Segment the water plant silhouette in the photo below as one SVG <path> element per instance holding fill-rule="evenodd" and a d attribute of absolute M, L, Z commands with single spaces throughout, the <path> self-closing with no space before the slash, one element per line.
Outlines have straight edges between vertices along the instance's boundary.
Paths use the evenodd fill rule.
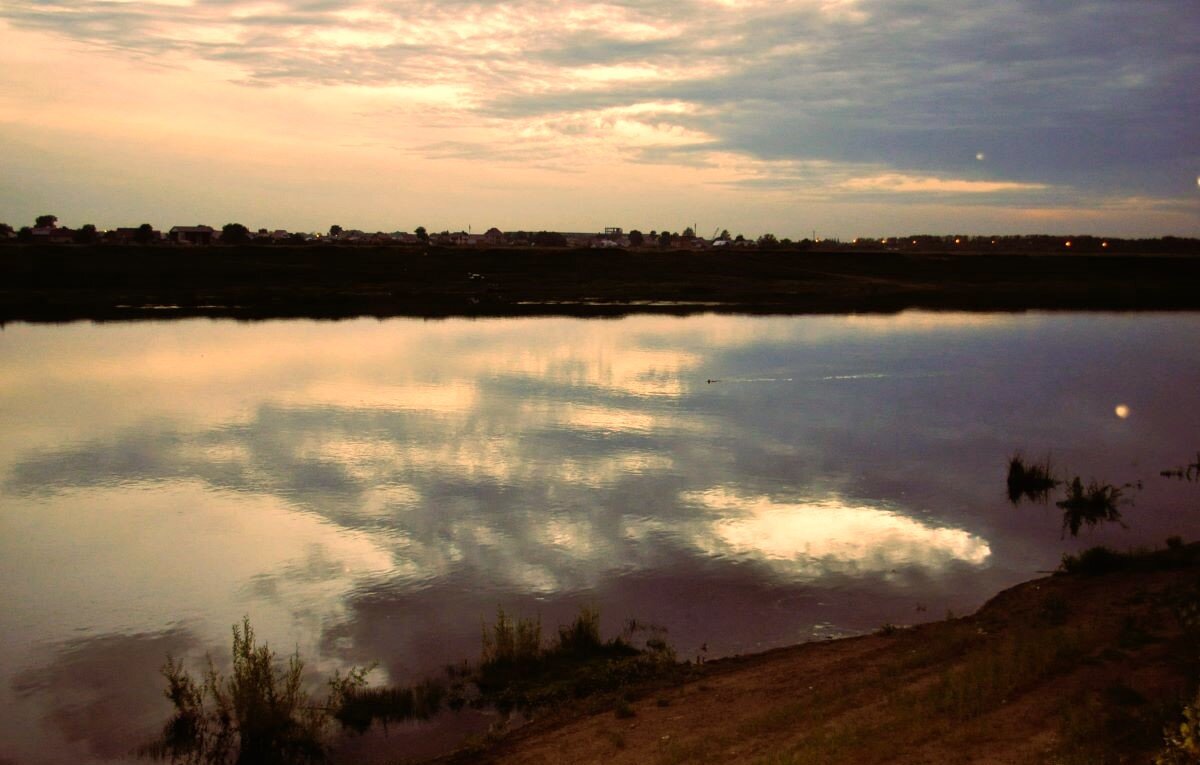
<path fill-rule="evenodd" d="M 199 681 L 170 656 L 162 672 L 168 683 L 165 693 L 176 710 L 157 739 L 139 749 L 138 755 L 192 765 L 288 765 L 326 762 L 328 754 L 324 733 L 332 711 L 339 709 L 344 698 L 365 684 L 366 668 L 354 668 L 345 676 L 337 675 L 329 682 L 330 692 L 324 703 L 316 703 L 303 687 L 304 663 L 295 652 L 284 667 L 266 643 L 258 644 L 248 617 L 232 628 L 232 675 L 222 676 L 208 656 L 208 668 Z"/>
<path fill-rule="evenodd" d="M 1063 509 L 1063 535 L 1069 530 L 1072 536 L 1077 536 L 1082 525 L 1086 523 L 1090 528 L 1101 522 L 1115 522 L 1125 527 L 1121 519 L 1121 514 L 1117 506 L 1122 494 L 1122 489 L 1110 484 L 1102 484 L 1093 480 L 1085 487 L 1077 475 L 1067 486 L 1067 497 L 1057 502 L 1056 506 Z"/>
<path fill-rule="evenodd" d="M 678 669 L 674 651 L 662 637 L 663 629 L 630 621 L 621 635 L 606 640 L 601 637 L 599 610 L 583 607 L 572 622 L 558 628 L 556 637 L 547 645 L 542 645 L 540 620 L 510 618 L 500 609 L 495 624 L 484 625 L 481 661 L 477 667 L 467 672 L 467 679 L 479 692 L 478 697 L 470 701 L 474 706 L 493 706 L 504 714 L 515 710 L 528 712 L 556 702 L 611 692 Z M 643 648 L 634 644 L 637 633 L 646 633 Z M 451 687 L 452 703 L 463 703 L 463 698 L 453 698 L 460 685 Z"/>
<path fill-rule="evenodd" d="M 1177 478 L 1190 482 L 1195 481 L 1200 481 L 1200 452 L 1198 452 L 1195 462 L 1190 463 L 1185 466 L 1171 469 L 1165 469 L 1160 471 L 1160 475 L 1164 477 Z"/>
<path fill-rule="evenodd" d="M 1010 457 L 1007 479 L 1008 499 L 1016 506 L 1022 498 L 1045 503 L 1050 492 L 1061 483 L 1052 476 L 1050 460 L 1048 456 L 1042 464 L 1026 464 L 1022 455 L 1018 453 Z"/>

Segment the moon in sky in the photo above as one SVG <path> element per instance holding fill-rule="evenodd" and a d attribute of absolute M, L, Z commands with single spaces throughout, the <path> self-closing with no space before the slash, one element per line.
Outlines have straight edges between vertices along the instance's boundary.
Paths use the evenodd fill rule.
<path fill-rule="evenodd" d="M 1130 409 L 1127 405 L 1123 404 L 1119 404 L 1115 407 L 1114 411 L 1117 417 L 1124 419 L 1128 417 L 1130 413 Z"/>
<path fill-rule="evenodd" d="M 986 157 L 985 153 L 981 151 L 976 153 L 975 158 L 979 161 L 983 161 Z M 1198 183 L 1200 183 L 1200 178 L 1198 178 Z"/>

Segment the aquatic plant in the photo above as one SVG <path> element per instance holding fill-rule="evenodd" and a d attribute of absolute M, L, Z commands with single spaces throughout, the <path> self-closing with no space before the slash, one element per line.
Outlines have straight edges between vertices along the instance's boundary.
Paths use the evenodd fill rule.
<path fill-rule="evenodd" d="M 476 707 L 491 706 L 505 713 L 515 710 L 527 712 L 558 701 L 612 692 L 677 669 L 674 651 L 661 636 L 665 630 L 631 621 L 623 634 L 606 640 L 601 637 L 599 611 L 585 606 L 571 623 L 559 627 L 554 641 L 542 646 L 540 620 L 512 619 L 500 609 L 495 624 L 484 626 L 482 658 L 479 666 L 456 671 L 466 682 L 453 683 L 449 702 L 453 707 L 467 702 L 466 685 L 471 684 L 479 693 L 468 701 Z M 634 634 L 649 633 L 642 647 L 634 645 Z"/>
<path fill-rule="evenodd" d="M 1085 522 L 1090 528 L 1103 521 L 1121 523 L 1121 514 L 1117 506 L 1122 494 L 1122 489 L 1110 484 L 1101 484 L 1093 480 L 1085 487 L 1077 475 L 1067 486 L 1067 494 L 1065 499 L 1056 502 L 1056 506 L 1063 509 L 1063 533 L 1069 530 L 1072 536 L 1077 536 L 1080 528 Z"/>
<path fill-rule="evenodd" d="M 1197 453 L 1196 461 L 1188 464 L 1184 467 L 1179 467 L 1172 469 L 1161 470 L 1160 475 L 1164 477 L 1169 477 L 1178 478 L 1189 482 L 1196 481 L 1200 481 L 1200 452 Z"/>
<path fill-rule="evenodd" d="M 210 655 L 203 679 L 197 680 L 178 662 L 169 656 L 162 672 L 167 681 L 166 695 L 176 710 L 157 739 L 138 750 L 141 756 L 193 765 L 288 765 L 326 762 L 327 752 L 324 735 L 330 711 L 338 709 L 342 700 L 364 684 L 367 669 L 354 668 L 347 676 L 334 675 L 329 696 L 323 704 L 316 704 L 306 691 L 302 681 L 304 665 L 297 652 L 289 657 L 285 667 L 266 643 L 258 644 L 248 617 L 233 627 L 232 674 L 226 677 L 215 668 Z"/>
<path fill-rule="evenodd" d="M 353 686 L 344 691 L 334 708 L 333 715 L 342 726 L 363 733 L 376 721 L 383 723 L 430 719 L 439 712 L 447 691 L 443 684 L 434 680 L 427 680 L 410 687 L 391 687 L 371 688 Z"/>
<path fill-rule="evenodd" d="M 1051 464 L 1048 456 L 1042 464 L 1026 464 L 1022 455 L 1018 453 L 1010 457 L 1007 478 L 1007 491 L 1009 500 L 1015 505 L 1023 498 L 1039 502 L 1045 502 L 1050 492 L 1061 483 L 1052 476 Z"/>
<path fill-rule="evenodd" d="M 518 664 L 536 660 L 541 651 L 541 627 L 540 618 L 533 619 L 519 618 L 514 622 L 502 608 L 498 609 L 496 622 L 490 627 L 485 623 L 482 628 L 482 638 L 481 666 L 496 664 Z"/>

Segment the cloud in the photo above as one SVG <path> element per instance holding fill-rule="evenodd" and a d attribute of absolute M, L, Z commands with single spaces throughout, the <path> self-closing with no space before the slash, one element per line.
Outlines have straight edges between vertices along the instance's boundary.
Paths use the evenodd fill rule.
<path fill-rule="evenodd" d="M 842 192 L 915 191 L 914 183 L 939 193 L 1037 192 L 1047 186 L 1073 186 L 1103 194 L 1134 191 L 1155 197 L 1175 193 L 1170 174 L 1200 156 L 1200 134 L 1192 128 L 1200 97 L 1192 82 L 1200 60 L 1189 31 L 1200 24 L 1200 7 L 1187 0 L 1165 0 L 1133 5 L 1115 0 L 1050 4 L 1024 0 L 957 3 L 808 0 L 785 2 L 513 2 L 211 2 L 188 4 L 20 1 L 0 11 L 12 23 L 149 58 L 201 59 L 233 66 L 235 79 L 251 85 L 408 88 L 415 106 L 441 106 L 490 128 L 487 149 L 464 146 L 465 154 L 519 162 L 529 155 L 531 134 L 544 136 L 540 148 L 564 157 L 577 152 L 584 137 L 614 147 L 632 161 L 696 163 L 695 155 L 670 152 L 681 141 L 705 152 L 726 152 L 765 164 L 815 161 L 876 167 L 878 176 L 926 179 L 841 185 Z M 685 104 L 682 110 L 611 115 L 645 103 Z M 445 157 L 451 140 L 429 146 L 430 156 Z"/>
<path fill-rule="evenodd" d="M 915 176 L 896 173 L 885 173 L 873 176 L 852 178 L 842 183 L 840 189 L 850 191 L 882 191 L 902 193 L 935 193 L 980 194 L 1014 191 L 1039 191 L 1047 188 L 1045 184 L 939 178 L 930 176 Z"/>

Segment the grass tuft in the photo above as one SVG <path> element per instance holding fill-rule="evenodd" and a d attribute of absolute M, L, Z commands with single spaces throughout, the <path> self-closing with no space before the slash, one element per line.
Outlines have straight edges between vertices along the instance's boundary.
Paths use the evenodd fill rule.
<path fill-rule="evenodd" d="M 1018 453 L 1010 457 L 1007 478 L 1008 499 L 1016 506 L 1022 498 L 1043 503 L 1047 501 L 1050 492 L 1058 486 L 1060 482 L 1052 476 L 1051 464 L 1048 456 L 1043 463 L 1026 464 L 1022 455 Z"/>
<path fill-rule="evenodd" d="M 1055 504 L 1064 511 L 1063 520 L 1064 535 L 1069 530 L 1072 536 L 1077 536 L 1082 525 L 1086 523 L 1090 528 L 1102 522 L 1114 522 L 1121 523 L 1121 514 L 1118 507 L 1122 494 L 1122 489 L 1110 484 L 1101 484 L 1093 480 L 1085 487 L 1077 475 L 1067 486 L 1067 497 Z"/>
<path fill-rule="evenodd" d="M 468 678 L 480 693 L 469 702 L 478 707 L 490 705 L 505 713 L 515 710 L 526 712 L 574 698 L 583 698 L 627 688 L 639 682 L 680 670 L 674 651 L 660 636 L 661 629 L 635 625 L 627 629 L 625 634 L 605 640 L 601 636 L 599 611 L 584 607 L 572 622 L 558 628 L 555 640 L 549 645 L 542 645 L 540 622 L 521 619 L 513 621 L 500 610 L 496 623 L 485 627 L 482 660 Z M 651 633 L 641 648 L 634 644 L 634 633 L 643 631 Z M 451 702 L 458 703 L 461 697 L 455 695 Z"/>

